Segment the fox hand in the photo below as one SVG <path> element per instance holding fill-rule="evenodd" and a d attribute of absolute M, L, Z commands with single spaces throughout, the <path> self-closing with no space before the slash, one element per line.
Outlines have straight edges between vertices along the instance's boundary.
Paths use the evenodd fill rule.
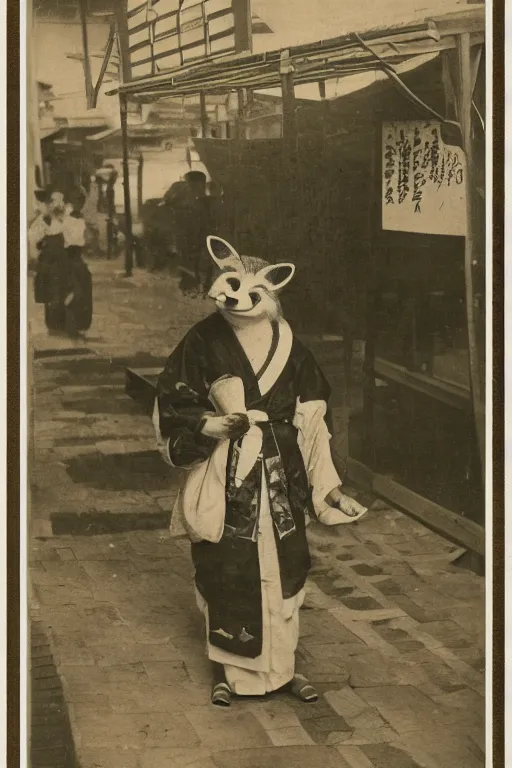
<path fill-rule="evenodd" d="M 330 506 L 338 509 L 349 517 L 356 517 L 366 511 L 366 509 L 354 499 L 342 493 L 340 488 L 336 487 L 327 495 L 325 501 Z"/>
<path fill-rule="evenodd" d="M 236 440 L 243 436 L 250 429 L 250 423 L 246 414 L 240 413 L 236 413 L 225 416 L 209 416 L 205 418 L 201 431 L 203 435 L 221 440 L 227 439 Z"/>

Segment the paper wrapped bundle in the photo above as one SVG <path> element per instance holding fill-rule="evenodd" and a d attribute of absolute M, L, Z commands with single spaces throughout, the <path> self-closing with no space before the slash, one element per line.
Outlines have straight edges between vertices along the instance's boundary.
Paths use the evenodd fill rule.
<path fill-rule="evenodd" d="M 238 442 L 239 455 L 235 477 L 235 487 L 240 487 L 254 465 L 261 452 L 263 436 L 262 432 L 256 423 L 268 421 L 268 416 L 264 412 L 256 410 L 247 411 L 245 401 L 245 393 L 242 378 L 229 375 L 225 375 L 213 383 L 210 389 L 209 398 L 215 408 L 218 415 L 227 415 L 237 413 L 247 414 L 251 426 L 248 431 Z"/>
<path fill-rule="evenodd" d="M 227 415 L 235 413 L 246 413 L 245 394 L 243 380 L 239 377 L 233 376 L 228 374 L 216 380 L 211 386 L 209 392 L 209 400 L 214 406 L 218 415 Z"/>

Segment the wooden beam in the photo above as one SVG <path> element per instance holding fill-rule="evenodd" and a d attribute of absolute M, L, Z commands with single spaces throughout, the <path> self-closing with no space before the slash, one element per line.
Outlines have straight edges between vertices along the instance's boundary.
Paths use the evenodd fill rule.
<path fill-rule="evenodd" d="M 143 154 L 140 154 L 138 162 L 137 173 L 137 194 L 138 214 L 138 218 L 140 222 L 142 214 L 143 198 L 143 179 L 144 159 Z"/>
<path fill-rule="evenodd" d="M 485 254 L 476 254 L 474 246 L 474 217 L 473 194 L 474 194 L 472 136 L 471 137 L 473 80 L 471 56 L 471 41 L 469 31 L 458 35 L 457 42 L 458 63 L 459 121 L 461 128 L 462 144 L 466 158 L 466 227 L 464 264 L 466 309 L 467 321 L 470 383 L 476 431 L 479 449 L 482 477 L 485 485 L 485 422 L 484 389 L 481 379 L 481 362 L 477 339 L 478 337 L 476 323 L 475 274 L 479 266 L 478 260 L 485 257 Z"/>
<path fill-rule="evenodd" d="M 289 51 L 284 51 L 281 56 L 280 67 L 280 73 L 282 96 L 282 136 L 283 174 L 286 179 L 288 190 L 283 224 L 286 228 L 285 240 L 290 258 L 299 251 L 300 225 L 303 219 L 302 212 L 302 193 L 299 174 L 298 151 L 298 134 L 293 67 L 290 62 Z"/>
<path fill-rule="evenodd" d="M 131 207 L 129 167 L 129 155 L 127 125 L 127 98 L 125 94 L 119 94 L 122 141 L 122 157 L 123 179 L 124 204 L 125 224 L 125 275 L 131 278 L 133 269 L 133 235 Z"/>
<path fill-rule="evenodd" d="M 350 481 L 380 496 L 404 510 L 407 514 L 416 519 L 430 529 L 459 545 L 481 556 L 485 556 L 485 532 L 483 527 L 461 515 L 445 508 L 431 501 L 383 475 L 375 473 L 365 465 L 352 459 L 348 459 L 347 476 Z"/>
<path fill-rule="evenodd" d="M 83 64 L 85 83 L 85 88 L 87 107 L 89 109 L 93 108 L 94 91 L 92 81 L 88 44 L 87 21 L 87 0 L 78 0 L 82 36 L 83 58 Z"/>
<path fill-rule="evenodd" d="M 368 258 L 368 277 L 366 294 L 365 337 L 365 351 L 363 365 L 363 457 L 369 466 L 375 466 L 375 369 L 376 313 L 377 267 L 376 235 L 380 228 L 381 214 L 380 191 L 380 163 L 376 160 L 380 153 L 381 133 L 379 115 L 374 113 L 373 118 L 373 133 L 368 177 L 370 186 L 368 198 L 367 221 L 369 237 Z"/>
<path fill-rule="evenodd" d="M 218 88 L 227 90 L 238 87 L 232 76 L 233 72 L 241 77 L 240 86 L 263 87 L 277 87 L 279 79 L 280 50 L 276 50 L 263 54 L 244 55 L 226 61 L 224 55 L 214 55 L 208 63 L 190 64 L 159 75 L 142 77 L 132 84 L 120 89 L 128 91 L 132 90 L 141 93 L 161 87 L 171 92 L 194 86 L 196 90 L 212 90 L 214 80 L 218 80 Z M 323 79 L 341 76 L 361 68 L 373 71 L 382 64 L 376 60 L 375 55 L 355 42 L 353 36 L 320 42 L 312 46 L 299 46 L 291 50 L 292 59 L 296 68 L 295 82 L 313 82 Z M 455 48 L 455 38 L 444 38 L 438 41 L 427 38 L 412 43 L 406 42 L 396 45 L 396 37 L 377 40 L 365 34 L 364 40 L 373 40 L 371 49 L 392 64 L 397 65 L 416 56 Z M 471 35 L 471 46 L 482 45 L 486 39 L 482 31 Z"/>
<path fill-rule="evenodd" d="M 235 125 L 235 138 L 241 141 L 245 136 L 245 113 L 246 95 L 243 89 L 237 89 L 237 111 Z"/>
<path fill-rule="evenodd" d="M 405 367 L 384 359 L 376 357 L 374 369 L 376 377 L 393 382 L 431 398 L 435 399 L 449 406 L 466 412 L 471 411 L 471 399 L 469 389 L 433 377 L 416 371 L 412 371 Z"/>
<path fill-rule="evenodd" d="M 206 97 L 204 92 L 200 92 L 199 96 L 200 98 L 200 114 L 202 137 L 207 139 L 208 135 L 209 121 L 207 112 L 206 103 Z"/>
<path fill-rule="evenodd" d="M 283 107 L 283 138 L 287 144 L 292 154 L 296 151 L 298 135 L 297 132 L 296 107 L 293 66 L 290 60 L 289 51 L 284 51 L 281 57 L 280 69 L 280 73 Z"/>
<path fill-rule="evenodd" d="M 239 53 L 248 51 L 252 51 L 252 23 L 251 0 L 232 0 L 232 6 L 234 18 L 235 53 Z"/>
<path fill-rule="evenodd" d="M 115 11 L 116 27 L 118 38 L 120 61 L 120 72 L 122 84 L 130 82 L 132 78 L 131 65 L 129 53 L 129 36 L 127 22 L 127 15 L 128 11 L 127 4 L 127 0 L 118 0 L 114 3 Z"/>
<path fill-rule="evenodd" d="M 112 20 L 110 28 L 109 36 L 98 79 L 94 87 L 92 101 L 92 108 L 96 108 L 98 97 L 109 63 L 115 40 L 115 22 Z"/>

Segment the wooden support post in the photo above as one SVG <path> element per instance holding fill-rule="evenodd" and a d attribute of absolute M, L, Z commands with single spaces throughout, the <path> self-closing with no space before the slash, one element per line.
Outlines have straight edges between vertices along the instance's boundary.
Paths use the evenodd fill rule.
<path fill-rule="evenodd" d="M 98 79 L 93 89 L 92 102 L 91 108 L 96 108 L 99 94 L 110 60 L 115 40 L 115 35 L 116 27 L 115 20 L 112 18 L 110 26 L 109 36 L 104 56 L 98 77 Z"/>
<path fill-rule="evenodd" d="M 234 229 L 238 230 L 240 224 L 238 215 L 240 208 L 239 204 L 242 175 L 244 171 L 242 165 L 242 141 L 244 137 L 244 92 L 242 88 L 237 91 L 238 97 L 238 109 L 234 127 L 235 131 L 234 157 L 235 163 L 235 193 L 233 199 L 233 213 Z M 232 0 L 232 7 L 234 18 L 234 41 L 236 53 L 252 52 L 252 23 L 251 0 Z"/>
<path fill-rule="evenodd" d="M 234 20 L 235 53 L 240 53 L 246 51 L 252 51 L 252 23 L 251 0 L 232 0 L 232 5 Z"/>
<path fill-rule="evenodd" d="M 129 170 L 129 155 L 127 125 L 127 99 L 125 93 L 119 94 L 122 138 L 122 156 L 123 178 L 124 203 L 125 225 L 125 277 L 131 277 L 133 270 L 133 238 L 130 191 Z"/>
<path fill-rule="evenodd" d="M 200 116 L 201 124 L 202 138 L 207 138 L 208 136 L 209 123 L 206 105 L 206 97 L 204 92 L 200 92 Z"/>
<path fill-rule="evenodd" d="M 297 133 L 296 110 L 293 69 L 289 59 L 289 51 L 284 51 L 281 57 L 281 67 L 280 71 L 283 106 L 283 137 L 290 153 L 293 156 L 297 149 Z"/>
<path fill-rule="evenodd" d="M 235 126 L 235 139 L 242 140 L 245 136 L 245 127 L 244 123 L 245 113 L 245 96 L 244 89 L 238 89 L 237 94 L 237 112 Z"/>
<path fill-rule="evenodd" d="M 133 269 L 133 236 L 129 173 L 129 154 L 127 120 L 127 97 L 122 91 L 119 95 L 122 142 L 122 156 L 125 226 L 125 276 L 131 277 Z M 122 84 L 131 80 L 131 69 L 129 53 L 129 39 L 127 23 L 127 0 L 118 0 L 115 4 L 115 17 L 118 36 L 120 56 L 120 71 Z"/>
<path fill-rule="evenodd" d="M 144 159 L 142 154 L 140 154 L 138 163 L 137 176 L 137 194 L 138 214 L 138 218 L 140 222 L 142 214 L 143 198 L 143 179 Z"/>
<path fill-rule="evenodd" d="M 85 88 L 87 107 L 89 109 L 93 108 L 94 95 L 94 91 L 92 83 L 88 45 L 87 20 L 87 0 L 79 0 L 78 4 L 80 17 L 82 37 L 83 57 L 83 64 L 85 83 Z"/>
<path fill-rule="evenodd" d="M 129 52 L 129 36 L 127 22 L 128 7 L 127 6 L 127 0 L 117 0 L 114 4 L 116 24 L 119 45 L 121 78 L 123 83 L 131 81 L 131 66 Z"/>
<path fill-rule="evenodd" d="M 234 125 L 234 143 L 233 147 L 234 171 L 233 177 L 234 179 L 233 216 L 234 228 L 239 247 L 242 247 L 242 219 L 240 215 L 243 207 L 241 203 L 243 183 L 244 166 L 243 157 L 243 141 L 245 137 L 244 114 L 245 99 L 243 89 L 237 89 L 237 112 Z"/>
<path fill-rule="evenodd" d="M 289 207 L 286 217 L 286 234 L 287 250 L 290 255 L 297 254 L 300 238 L 299 224 L 301 220 L 300 211 L 300 187 L 298 173 L 298 138 L 293 68 L 291 64 L 288 51 L 283 51 L 281 55 L 280 70 L 282 97 L 282 112 L 283 169 L 288 185 L 288 203 Z"/>
<path fill-rule="evenodd" d="M 370 191 L 368 213 L 369 251 L 368 278 L 366 298 L 366 323 L 365 354 L 363 366 L 363 438 L 362 445 L 364 461 L 371 469 L 375 469 L 376 454 L 375 449 L 375 353 L 376 319 L 375 315 L 377 279 L 377 256 L 375 250 L 375 234 L 379 219 L 380 203 L 380 198 L 377 192 L 380 187 L 380 180 L 377 175 L 379 171 L 379 165 L 377 161 L 377 152 L 380 145 L 381 130 L 378 121 L 378 115 L 374 115 L 374 133 L 371 148 L 369 175 Z"/>
<path fill-rule="evenodd" d="M 457 36 L 458 67 L 459 73 L 459 122 L 461 127 L 462 143 L 466 158 L 466 226 L 464 267 L 469 359 L 469 370 L 476 434 L 479 448 L 482 477 L 485 483 L 485 427 L 484 388 L 481 379 L 481 363 L 477 340 L 476 307 L 474 287 L 479 258 L 483 258 L 485 254 L 476 254 L 474 246 L 474 209 L 473 205 L 474 185 L 474 174 L 471 130 L 473 79 L 471 63 L 471 48 L 470 33 L 464 32 Z"/>

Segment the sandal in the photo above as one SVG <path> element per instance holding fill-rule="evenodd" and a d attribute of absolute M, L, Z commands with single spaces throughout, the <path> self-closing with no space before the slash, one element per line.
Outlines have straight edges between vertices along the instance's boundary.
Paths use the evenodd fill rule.
<path fill-rule="evenodd" d="M 231 704 L 231 690 L 229 686 L 226 682 L 219 682 L 214 685 L 212 689 L 211 703 L 218 706 L 229 707 Z"/>
<path fill-rule="evenodd" d="M 306 678 L 301 675 L 296 675 L 290 683 L 290 691 L 295 697 L 306 703 L 312 703 L 318 701 L 318 694 L 314 687 Z"/>

